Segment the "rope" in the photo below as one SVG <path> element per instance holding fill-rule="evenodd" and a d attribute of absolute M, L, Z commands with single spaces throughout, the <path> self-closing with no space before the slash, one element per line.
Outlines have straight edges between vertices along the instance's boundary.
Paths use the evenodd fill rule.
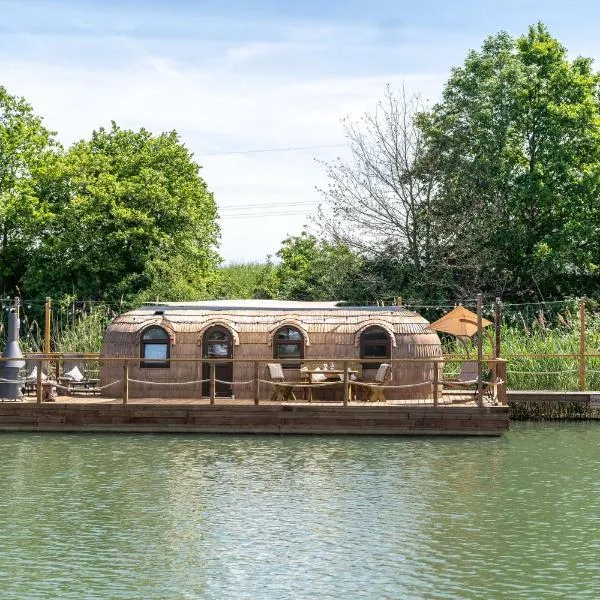
<path fill-rule="evenodd" d="M 472 385 L 478 383 L 478 382 L 477 378 L 473 380 L 457 381 L 449 380 L 441 380 L 440 383 L 443 384 L 450 386 L 454 386 L 453 385 L 458 387 L 468 385 Z M 489 383 L 484 381 L 483 381 L 483 383 Z"/>
<path fill-rule="evenodd" d="M 429 380 L 420 383 L 399 385 L 383 385 L 375 383 L 358 382 L 354 381 L 350 384 L 366 387 L 375 387 L 385 389 L 406 389 L 408 388 L 428 386 L 433 384 L 433 380 Z"/>
<path fill-rule="evenodd" d="M 215 382 L 224 384 L 229 385 L 248 385 L 254 383 L 255 380 L 253 379 L 246 381 L 237 382 L 231 381 L 225 381 L 217 379 L 215 379 Z"/>
<path fill-rule="evenodd" d="M 113 382 L 100 387 L 93 388 L 93 389 L 98 390 L 103 390 L 116 384 L 122 382 L 122 380 L 120 379 L 113 381 Z"/>
<path fill-rule="evenodd" d="M 315 383 L 287 382 L 276 382 L 269 380 L 258 379 L 259 382 L 269 384 L 275 386 L 287 387 L 302 388 L 317 388 L 341 384 L 343 382 L 341 381 Z"/>
<path fill-rule="evenodd" d="M 210 381 L 210 379 L 198 380 L 199 381 L 177 382 L 157 382 L 129 379 L 128 381 L 130 382 L 143 384 L 154 385 L 164 385 L 168 386 L 179 385 L 189 385 L 203 383 Z"/>
<path fill-rule="evenodd" d="M 507 374 L 533 375 L 549 375 L 569 373 L 574 373 L 578 371 L 578 369 L 568 369 L 570 370 L 548 371 L 517 371 L 509 370 Z"/>

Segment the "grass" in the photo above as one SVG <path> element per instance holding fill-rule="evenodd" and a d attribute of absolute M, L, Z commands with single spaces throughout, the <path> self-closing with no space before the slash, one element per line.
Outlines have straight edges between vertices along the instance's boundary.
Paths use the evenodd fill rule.
<path fill-rule="evenodd" d="M 501 328 L 501 356 L 508 359 L 508 389 L 556 390 L 573 391 L 578 389 L 580 325 L 576 305 L 565 303 L 561 310 L 539 312 L 532 317 L 525 312 L 508 312 L 504 316 Z M 586 343 L 587 355 L 600 352 L 600 313 L 588 311 L 586 315 Z M 587 363 L 586 390 L 600 390 L 600 358 L 588 358 Z M 464 345 L 454 340 L 444 339 L 445 353 L 455 353 L 464 358 L 466 355 Z M 490 355 L 492 351 L 491 341 L 486 334 L 483 354 Z M 476 357 L 477 353 L 474 339 L 468 344 L 470 357 Z M 574 358 L 535 356 L 530 355 L 566 355 L 578 355 Z"/>

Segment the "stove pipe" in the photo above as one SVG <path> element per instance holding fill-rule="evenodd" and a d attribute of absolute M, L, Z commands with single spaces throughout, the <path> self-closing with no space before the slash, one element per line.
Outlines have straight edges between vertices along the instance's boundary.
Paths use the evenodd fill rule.
<path fill-rule="evenodd" d="M 19 400 L 23 399 L 22 388 L 22 384 L 19 380 L 19 372 L 25 365 L 24 357 L 19 344 L 19 331 L 20 327 L 19 312 L 19 299 L 15 298 L 13 307 L 9 310 L 8 319 L 8 330 L 6 343 L 2 357 L 4 360 L 0 364 L 0 399 Z"/>

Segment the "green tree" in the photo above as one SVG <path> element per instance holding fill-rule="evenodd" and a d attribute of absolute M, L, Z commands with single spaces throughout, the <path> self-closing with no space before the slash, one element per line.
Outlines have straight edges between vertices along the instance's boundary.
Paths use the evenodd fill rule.
<path fill-rule="evenodd" d="M 280 294 L 283 299 L 296 300 L 352 300 L 355 296 L 356 279 L 361 267 L 361 258 L 343 244 L 323 241 L 305 231 L 300 235 L 286 238 L 277 254 L 281 261 L 276 272 L 280 282 Z"/>
<path fill-rule="evenodd" d="M 219 234 L 215 202 L 187 148 L 181 143 L 176 131 L 155 136 L 143 129 L 136 131 L 121 129 L 113 122 L 111 129 L 94 131 L 91 139 L 77 142 L 45 171 L 38 184 L 40 193 L 52 210 L 52 217 L 48 220 L 44 237 L 37 248 L 24 282 L 28 293 L 35 296 L 71 294 L 81 298 L 150 300 L 158 297 L 171 300 L 195 299 L 205 297 L 213 283 L 218 258 L 215 249 Z"/>
<path fill-rule="evenodd" d="M 599 80 L 589 59 L 577 58 L 569 62 L 565 48 L 540 23 L 516 40 L 504 32 L 487 39 L 480 50 L 470 52 L 463 66 L 454 70 L 444 89 L 442 101 L 418 120 L 427 137 L 428 163 L 436 167 L 437 190 L 433 212 L 438 261 L 444 267 L 445 285 L 457 295 L 469 295 L 481 289 L 497 294 L 559 296 L 571 293 L 586 293 L 597 287 L 600 261 L 600 208 L 597 202 L 600 180 L 600 109 L 598 100 Z"/>
<path fill-rule="evenodd" d="M 34 114 L 31 106 L 22 98 L 11 96 L 4 87 L 0 86 L 0 294 L 12 294 L 16 287 L 21 287 L 21 278 L 28 266 L 33 248 L 37 245 L 47 214 L 47 208 L 37 195 L 36 186 L 36 172 L 42 168 L 44 164 L 58 147 L 53 138 L 53 134 L 42 125 L 42 119 Z"/>
<path fill-rule="evenodd" d="M 265 263 L 237 263 L 224 266 L 218 269 L 218 279 L 216 283 L 214 295 L 218 298 L 229 299 L 269 299 L 278 297 L 279 289 L 279 281 L 277 275 L 277 268 L 271 261 L 269 257 Z"/>

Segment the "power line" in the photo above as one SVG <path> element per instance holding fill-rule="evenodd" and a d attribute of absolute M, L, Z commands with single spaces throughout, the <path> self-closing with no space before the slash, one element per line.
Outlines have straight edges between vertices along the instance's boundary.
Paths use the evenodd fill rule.
<path fill-rule="evenodd" d="M 194 155 L 200 157 L 207 156 L 223 156 L 241 154 L 268 153 L 295 151 L 324 148 L 333 148 L 346 147 L 346 144 L 320 144 L 322 145 L 317 145 L 294 147 L 273 148 L 267 149 L 258 149 L 222 152 L 217 152 L 196 154 Z"/>
<path fill-rule="evenodd" d="M 284 203 L 286 202 L 279 203 L 277 202 L 261 204 L 235 205 L 219 206 L 219 212 L 224 211 L 243 211 L 259 209 L 278 208 L 312 206 L 317 206 L 321 203 L 318 201 L 302 201 L 300 202 L 294 202 Z"/>
<path fill-rule="evenodd" d="M 288 216 L 307 215 L 306 211 L 302 211 L 292 212 L 286 211 L 284 212 L 273 212 L 253 213 L 233 214 L 227 215 L 223 215 L 222 218 L 227 220 L 243 218 L 248 218 L 246 219 L 255 218 L 273 217 L 282 216 Z"/>

